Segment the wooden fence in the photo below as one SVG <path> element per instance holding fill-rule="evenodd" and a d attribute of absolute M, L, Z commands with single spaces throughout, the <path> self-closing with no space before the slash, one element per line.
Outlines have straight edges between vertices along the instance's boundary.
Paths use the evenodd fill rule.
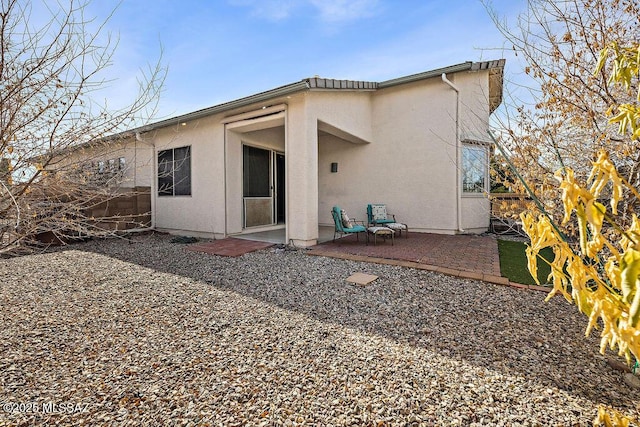
<path fill-rule="evenodd" d="M 104 201 L 87 210 L 85 213 L 88 217 L 93 218 L 94 224 L 98 227 L 107 230 L 127 230 L 131 229 L 149 227 L 151 222 L 151 196 L 149 187 L 136 187 L 132 189 L 128 189 L 122 194 Z"/>
<path fill-rule="evenodd" d="M 528 196 L 523 194 L 507 193 L 493 193 L 490 195 L 491 205 L 491 216 L 501 218 L 510 218 L 517 217 L 520 213 L 528 208 L 532 202 L 531 198 Z"/>

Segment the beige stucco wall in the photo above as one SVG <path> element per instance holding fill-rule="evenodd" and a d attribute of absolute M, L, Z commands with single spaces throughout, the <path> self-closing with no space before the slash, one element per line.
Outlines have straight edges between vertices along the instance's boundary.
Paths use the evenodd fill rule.
<path fill-rule="evenodd" d="M 309 91 L 273 100 L 269 105 L 284 104 L 282 111 L 270 117 L 258 118 L 263 105 L 259 104 L 187 122 L 183 125 L 142 133 L 141 137 L 148 145 L 132 140 L 135 150 L 125 155 L 128 165 L 139 164 L 133 179 L 136 185 L 153 185 L 155 228 L 177 233 L 218 238 L 242 232 L 242 143 L 284 152 L 286 161 L 287 239 L 301 246 L 314 244 L 318 236 L 318 224 L 332 225 L 331 206 L 340 205 L 354 218 L 365 220 L 367 203 L 383 203 L 414 231 L 450 233 L 485 230 L 488 225 L 488 200 L 483 196 L 458 197 L 459 176 L 456 163 L 456 93 L 438 77 L 375 91 Z M 461 91 L 459 100 L 460 138 L 484 142 L 488 123 L 488 72 L 457 73 L 448 76 Z M 163 149 L 191 146 L 192 192 L 190 196 L 158 197 L 155 191 L 157 153 Z M 331 162 L 338 162 L 338 173 L 330 173 Z M 457 211 L 459 205 L 461 212 L 459 225 Z"/>
<path fill-rule="evenodd" d="M 317 147 L 318 141 L 317 122 L 311 114 L 308 101 L 309 94 L 305 94 L 304 98 L 289 104 L 287 114 L 287 132 L 285 157 L 287 178 L 287 240 L 301 246 L 314 245 L 318 235 L 318 208 L 318 154 Z"/>
<path fill-rule="evenodd" d="M 156 154 L 161 150 L 186 146 L 191 146 L 191 196 L 168 196 L 158 197 L 154 190 L 155 204 L 155 225 L 157 229 L 198 236 L 215 237 L 224 237 L 224 221 L 225 217 L 224 200 L 224 127 L 220 123 L 221 116 L 211 116 L 202 119 L 186 122 L 184 126 L 180 125 L 143 134 L 143 138 L 154 145 Z M 156 177 L 156 167 L 154 162 L 153 173 Z"/>
<path fill-rule="evenodd" d="M 85 163 L 89 164 L 94 162 L 93 171 L 97 174 L 97 164 L 101 161 L 105 162 L 105 174 L 108 174 L 109 160 L 113 160 L 117 169 L 119 158 L 125 157 L 125 166 L 124 170 L 118 170 L 111 184 L 124 188 L 143 187 L 151 187 L 152 173 L 150 165 L 153 161 L 153 149 L 149 146 L 135 140 L 135 138 L 130 138 L 124 141 L 108 143 L 98 146 L 82 148 L 65 155 L 60 161 L 62 169 L 72 166 L 79 166 Z"/>
<path fill-rule="evenodd" d="M 454 232 L 456 203 L 455 194 L 455 127 L 452 119 L 455 115 L 455 94 L 436 79 L 386 89 L 371 94 L 372 140 L 370 144 L 357 145 L 329 136 L 321 138 L 319 146 L 320 215 L 322 223 L 331 223 L 330 209 L 337 204 L 346 209 L 351 216 L 366 220 L 366 204 L 371 203 L 385 203 L 389 211 L 396 214 L 397 219 L 410 225 L 413 230 L 443 232 Z M 330 173 L 331 162 L 338 162 L 338 173 Z"/>
<path fill-rule="evenodd" d="M 331 135 L 321 135 L 319 139 L 319 192 L 318 215 L 320 224 L 332 224 L 331 207 L 337 204 L 347 210 L 351 217 L 366 220 L 366 204 L 371 203 L 385 203 L 389 211 L 395 214 L 397 219 L 408 224 L 415 231 L 454 233 L 466 231 L 477 232 L 487 230 L 489 203 L 485 195 L 458 196 L 460 178 L 457 167 L 456 136 L 456 93 L 438 77 L 427 80 L 393 87 L 368 94 L 371 120 L 370 133 L 364 125 L 361 129 L 353 127 L 354 133 L 363 132 L 372 142 L 368 144 L 354 144 Z M 488 75 L 485 71 L 455 74 L 447 77 L 460 89 L 459 138 L 472 138 L 479 141 L 479 135 L 486 135 L 489 116 L 486 94 L 488 90 Z M 342 92 L 332 94 L 332 96 L 311 94 L 312 102 L 321 106 L 309 108 L 314 111 L 332 111 L 332 106 L 339 105 L 341 98 L 351 96 Z M 331 162 L 338 162 L 338 173 L 330 173 Z M 461 210 L 460 225 L 457 217 L 458 202 Z M 347 120 L 352 114 L 345 114 Z"/>
<path fill-rule="evenodd" d="M 462 141 L 470 141 L 489 144 L 491 143 L 490 137 L 487 132 L 489 128 L 489 80 L 487 71 L 480 72 L 468 72 L 456 74 L 456 84 L 461 90 L 460 102 L 461 104 L 460 137 Z M 490 204 L 487 194 L 462 194 L 461 203 L 462 229 L 467 232 L 481 232 L 488 230 L 490 213 Z M 488 186 L 489 178 L 488 173 L 485 179 Z"/>

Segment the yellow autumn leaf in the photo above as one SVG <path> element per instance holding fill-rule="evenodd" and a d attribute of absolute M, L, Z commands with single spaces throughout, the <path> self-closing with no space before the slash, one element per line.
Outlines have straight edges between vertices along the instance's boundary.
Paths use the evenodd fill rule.
<path fill-rule="evenodd" d="M 551 264 L 551 270 L 550 277 L 552 281 L 553 287 L 552 291 L 547 296 L 545 301 L 551 300 L 550 299 L 559 292 L 563 295 L 568 302 L 572 301 L 571 295 L 567 291 L 569 283 L 569 279 L 564 271 L 564 267 L 571 252 L 564 242 L 559 242 L 559 244 L 553 247 L 554 254 L 554 258 Z"/>
<path fill-rule="evenodd" d="M 594 71 L 594 75 L 595 75 L 601 72 L 606 63 L 607 58 L 608 54 L 608 49 L 606 46 L 605 48 L 601 50 L 599 58 Z"/>
<path fill-rule="evenodd" d="M 575 300 L 578 308 L 581 312 L 587 316 L 591 316 L 593 311 L 593 307 L 588 296 L 586 292 L 578 292 Z"/>
<path fill-rule="evenodd" d="M 640 292 L 636 292 L 633 298 L 631 306 L 629 310 L 630 324 L 631 328 L 636 328 L 640 319 Z"/>
<path fill-rule="evenodd" d="M 589 258 L 594 259 L 598 259 L 598 255 L 602 250 L 606 243 L 606 240 L 602 234 L 598 233 L 593 236 L 587 243 L 586 248 L 586 254 Z"/>
<path fill-rule="evenodd" d="M 527 259 L 527 268 L 531 275 L 538 285 L 540 284 L 537 277 L 537 273 L 538 269 L 537 264 L 537 259 L 538 251 L 530 245 L 527 245 L 525 251 Z"/>
<path fill-rule="evenodd" d="M 621 289 L 623 296 L 623 300 L 628 303 L 632 300 L 636 292 L 638 277 L 640 274 L 640 252 L 630 247 L 623 255 L 620 262 L 621 280 Z"/>
<path fill-rule="evenodd" d="M 607 184 L 607 183 L 611 182 L 612 188 L 612 193 L 610 202 L 613 214 L 617 215 L 617 207 L 622 195 L 622 180 L 617 171 L 617 170 L 605 151 L 601 150 L 598 154 L 597 160 L 593 163 L 593 167 L 587 181 L 592 183 L 588 193 L 592 198 L 597 199 L 600 195 Z"/>
<path fill-rule="evenodd" d="M 615 258 L 611 257 L 606 261 L 605 266 L 605 272 L 608 279 L 612 286 L 616 289 L 621 291 L 621 283 L 622 281 L 620 268 L 617 263 Z"/>
<path fill-rule="evenodd" d="M 580 248 L 583 255 L 586 255 L 587 251 L 587 222 L 586 217 L 585 208 L 583 204 L 579 204 L 575 207 L 578 225 Z"/>
<path fill-rule="evenodd" d="M 627 229 L 620 239 L 620 245 L 624 251 L 630 247 L 636 247 L 640 241 L 640 222 L 635 212 L 632 217 L 631 225 Z M 640 250 L 640 247 L 636 248 Z"/>
<path fill-rule="evenodd" d="M 594 234 L 599 234 L 602 228 L 603 221 L 605 216 L 606 208 L 602 203 L 593 200 L 586 204 L 585 210 L 586 218 L 588 222 L 591 226 Z"/>

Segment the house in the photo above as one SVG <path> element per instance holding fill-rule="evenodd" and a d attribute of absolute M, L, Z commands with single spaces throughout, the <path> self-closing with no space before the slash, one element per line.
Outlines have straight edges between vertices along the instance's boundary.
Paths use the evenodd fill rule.
<path fill-rule="evenodd" d="M 468 62 L 381 82 L 341 80 L 315 77 L 138 128 L 120 135 L 110 157 L 92 164 L 105 169 L 126 165 L 124 176 L 135 187 L 147 186 L 151 189 L 152 225 L 159 230 L 188 235 L 219 238 L 264 230 L 284 229 L 286 241 L 299 246 L 310 246 L 317 242 L 319 225 L 332 225 L 331 207 L 340 204 L 353 218 L 366 219 L 366 204 L 374 202 L 383 203 L 414 231 L 450 234 L 487 231 L 490 208 L 488 197 L 489 117 L 502 101 L 502 77 L 505 60 Z"/>

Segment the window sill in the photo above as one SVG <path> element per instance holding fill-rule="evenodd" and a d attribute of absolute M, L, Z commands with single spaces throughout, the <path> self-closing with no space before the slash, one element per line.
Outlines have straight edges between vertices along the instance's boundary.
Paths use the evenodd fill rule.
<path fill-rule="evenodd" d="M 483 192 L 481 193 L 464 193 L 462 194 L 462 198 L 483 198 L 488 199 L 487 194 Z"/>

